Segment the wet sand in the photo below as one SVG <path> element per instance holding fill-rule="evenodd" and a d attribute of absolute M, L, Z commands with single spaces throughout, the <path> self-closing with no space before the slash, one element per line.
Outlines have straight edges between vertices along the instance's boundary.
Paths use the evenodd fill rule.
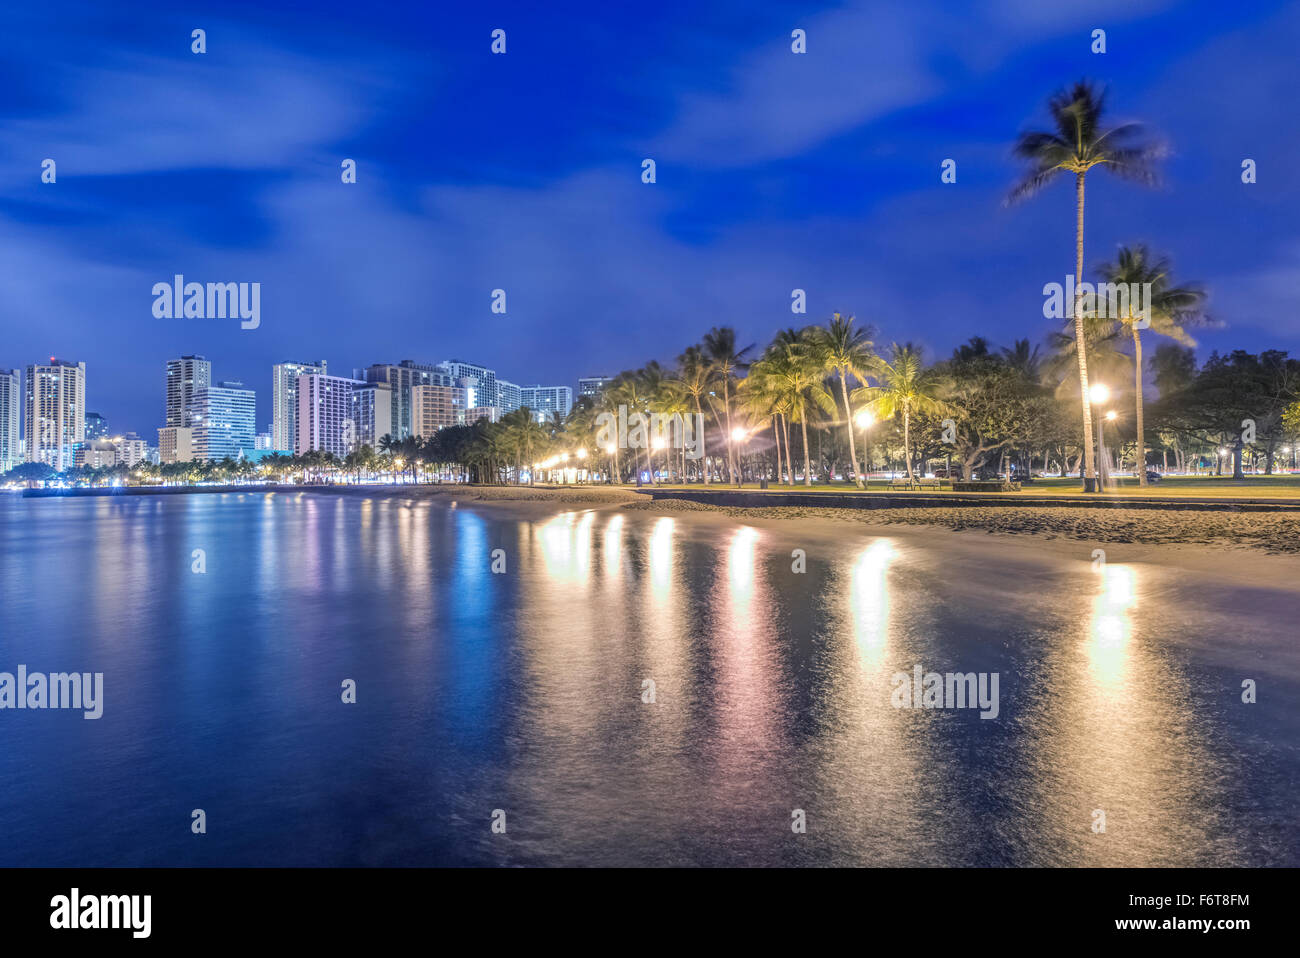
<path fill-rule="evenodd" d="M 1146 509 L 1140 510 L 1026 506 L 950 507 L 860 510 L 806 507 L 742 507 L 718 506 L 682 500 L 655 500 L 632 489 L 598 487 L 548 488 L 432 485 L 386 487 L 383 494 L 446 497 L 459 502 L 519 506 L 526 504 L 604 506 L 665 514 L 714 513 L 745 520 L 818 520 L 874 527 L 926 526 L 944 530 L 1096 543 L 1100 545 L 1213 546 L 1278 555 L 1300 555 L 1300 515 L 1287 512 L 1244 513 Z"/>

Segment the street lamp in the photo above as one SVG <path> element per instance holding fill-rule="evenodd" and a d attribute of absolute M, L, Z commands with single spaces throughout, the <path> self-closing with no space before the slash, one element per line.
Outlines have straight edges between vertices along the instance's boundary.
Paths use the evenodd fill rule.
<path fill-rule="evenodd" d="M 867 440 L 866 432 L 876 423 L 876 418 L 870 410 L 863 409 L 856 415 L 854 422 L 863 434 L 863 462 L 864 466 L 861 477 L 861 487 L 866 489 L 866 472 L 865 465 L 868 457 Z M 858 464 L 854 463 L 854 469 L 858 469 Z"/>
<path fill-rule="evenodd" d="M 748 438 L 748 431 L 742 428 L 737 427 L 732 430 L 731 437 L 733 444 L 742 444 Z M 743 452 L 737 455 L 737 465 L 736 476 L 738 488 L 743 488 L 743 461 L 740 459 Z"/>
<path fill-rule="evenodd" d="M 1097 450 L 1096 485 L 1098 491 L 1102 491 L 1105 485 L 1104 468 L 1105 454 L 1101 423 L 1099 419 L 1095 422 Z M 1094 405 L 1099 406 L 1107 402 L 1110 397 L 1110 390 L 1105 384 L 1097 383 L 1091 386 L 1089 390 L 1089 398 Z M 1085 491 L 1089 491 L 1085 476 Z"/>

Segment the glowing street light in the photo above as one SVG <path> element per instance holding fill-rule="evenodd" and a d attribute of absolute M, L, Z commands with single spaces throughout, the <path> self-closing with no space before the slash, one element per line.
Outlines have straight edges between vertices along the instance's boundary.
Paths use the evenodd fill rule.
<path fill-rule="evenodd" d="M 1117 417 L 1117 412 L 1114 410 L 1109 410 L 1105 416 L 1106 420 L 1110 421 L 1114 421 Z"/>
<path fill-rule="evenodd" d="M 863 410 L 857 414 L 855 421 L 858 427 L 864 431 L 874 425 L 875 421 L 875 416 L 867 410 Z"/>
<path fill-rule="evenodd" d="M 588 454 L 587 450 L 584 448 L 580 448 L 576 453 L 577 459 L 582 460 L 586 458 Z"/>
<path fill-rule="evenodd" d="M 733 429 L 731 435 L 731 439 L 735 442 L 742 442 L 747 436 L 747 431 L 738 427 Z"/>
<path fill-rule="evenodd" d="M 1089 392 L 1089 396 L 1092 402 L 1100 404 L 1105 403 L 1110 398 L 1110 392 L 1108 388 L 1105 384 L 1098 383 L 1090 387 Z"/>

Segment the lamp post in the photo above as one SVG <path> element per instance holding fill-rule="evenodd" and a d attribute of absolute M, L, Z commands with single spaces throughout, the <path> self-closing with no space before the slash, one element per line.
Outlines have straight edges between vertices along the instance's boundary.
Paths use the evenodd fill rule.
<path fill-rule="evenodd" d="M 867 474 L 866 464 L 869 458 L 868 432 L 876 420 L 874 414 L 868 410 L 864 409 L 856 415 L 854 422 L 861 431 L 863 439 L 863 447 L 864 465 L 862 478 L 863 482 L 863 488 L 866 489 L 869 481 Z M 857 468 L 856 462 L 853 467 Z"/>
<path fill-rule="evenodd" d="M 1100 420 L 1094 413 L 1095 428 L 1097 435 L 1097 456 L 1098 460 L 1095 492 L 1103 491 L 1105 485 L 1104 448 Z M 1110 399 L 1110 393 L 1108 387 L 1100 383 L 1092 385 L 1089 391 L 1089 397 L 1094 407 L 1099 407 Z M 1094 491 L 1089 488 L 1089 484 L 1085 476 L 1085 491 Z"/>
<path fill-rule="evenodd" d="M 744 477 L 743 474 L 743 449 L 736 452 L 736 460 L 737 464 L 736 473 L 736 480 L 737 488 L 743 488 Z M 737 427 L 732 430 L 731 437 L 733 444 L 743 444 L 748 436 L 747 430 Z"/>

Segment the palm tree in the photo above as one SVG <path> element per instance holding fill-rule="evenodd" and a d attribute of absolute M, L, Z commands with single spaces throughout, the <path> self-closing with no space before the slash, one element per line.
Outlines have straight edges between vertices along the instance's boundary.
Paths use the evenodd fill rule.
<path fill-rule="evenodd" d="M 721 381 L 726 422 L 729 477 L 730 482 L 735 482 L 736 469 L 733 444 L 730 440 L 733 430 L 731 415 L 730 386 L 733 375 L 747 366 L 745 356 L 753 349 L 752 345 L 737 350 L 735 329 L 731 327 L 714 327 L 703 338 L 703 352 L 711 363 L 716 377 Z"/>
<path fill-rule="evenodd" d="M 1184 328 L 1184 324 L 1195 317 L 1205 298 L 1204 292 L 1196 287 L 1174 287 L 1170 285 L 1171 264 L 1168 258 L 1155 258 L 1144 244 L 1133 247 L 1120 247 L 1115 262 L 1103 265 L 1098 272 L 1106 283 L 1123 284 L 1128 290 L 1149 284 L 1150 296 L 1146 306 L 1150 329 L 1155 333 L 1167 336 L 1184 346 L 1194 346 L 1195 342 Z M 1147 486 L 1143 396 L 1143 364 L 1139 320 L 1130 301 L 1127 314 L 1117 318 L 1132 334 L 1135 353 L 1135 389 L 1137 454 L 1139 482 L 1141 486 Z"/>
<path fill-rule="evenodd" d="M 920 350 L 910 342 L 901 346 L 895 342 L 891 347 L 891 363 L 877 357 L 867 372 L 881 384 L 861 387 L 852 394 L 853 402 L 865 402 L 865 407 L 879 419 L 890 418 L 901 412 L 904 426 L 904 456 L 907 478 L 913 480 L 910 438 L 910 421 L 913 413 L 933 415 L 948 411 L 948 406 L 939 398 L 943 387 L 941 376 L 935 368 L 925 368 Z"/>
<path fill-rule="evenodd" d="M 853 330 L 854 316 L 844 318 L 836 311 L 826 328 L 813 327 L 813 340 L 818 348 L 826 372 L 838 375 L 848 437 L 851 462 L 855 475 L 855 482 L 859 489 L 863 487 L 862 471 L 857 460 L 852 415 L 846 381 L 848 374 L 865 383 L 866 371 L 873 358 L 872 327 Z"/>
<path fill-rule="evenodd" d="M 707 467 L 707 452 L 705 444 L 703 411 L 702 407 L 704 398 L 709 392 L 711 369 L 709 361 L 699 345 L 691 345 L 678 358 L 680 369 L 678 382 L 685 395 L 691 398 L 695 407 L 699 434 L 697 440 L 700 459 L 704 461 L 703 476 L 704 483 L 708 485 L 711 481 L 710 471 Z"/>
<path fill-rule="evenodd" d="M 1015 144 L 1014 154 L 1030 162 L 1030 170 L 1008 196 L 1008 204 L 1033 195 L 1063 172 L 1075 174 L 1076 203 L 1076 282 L 1081 284 L 1083 272 L 1083 230 L 1086 173 L 1097 165 L 1119 176 L 1148 184 L 1154 183 L 1156 178 L 1152 162 L 1162 152 L 1158 147 L 1136 142 L 1141 132 L 1140 124 L 1127 123 L 1107 129 L 1101 127 L 1105 96 L 1086 81 L 1079 81 L 1070 90 L 1059 92 L 1050 99 L 1048 106 L 1055 130 L 1022 133 Z M 1076 296 L 1073 309 L 1079 384 L 1084 428 L 1085 492 L 1097 488 L 1085 338 L 1080 296 Z"/>
<path fill-rule="evenodd" d="M 796 334 L 795 341 L 790 341 L 788 336 L 780 334 L 761 360 L 754 364 L 745 380 L 748 389 L 776 394 L 787 402 L 791 418 L 801 424 L 805 467 L 804 486 L 811 486 L 811 461 L 807 430 L 808 399 L 828 414 L 835 414 L 836 403 L 823 384 L 825 369 L 821 353 L 811 332 Z"/>

